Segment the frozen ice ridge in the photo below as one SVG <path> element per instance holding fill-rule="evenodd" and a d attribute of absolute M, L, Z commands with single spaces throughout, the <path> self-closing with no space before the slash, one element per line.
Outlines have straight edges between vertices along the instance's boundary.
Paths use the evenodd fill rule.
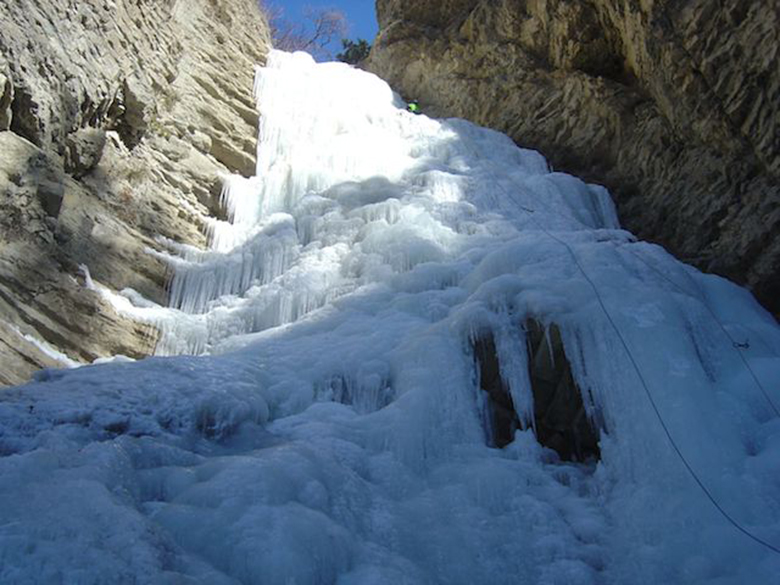
<path fill-rule="evenodd" d="M 744 289 L 680 263 L 659 247 L 638 241 L 620 227 L 607 190 L 550 170 L 541 154 L 518 148 L 505 136 L 458 119 L 438 120 L 406 113 L 403 102 L 377 77 L 338 63 L 316 64 L 307 54 L 274 52 L 255 82 L 261 116 L 256 177 L 227 177 L 223 197 L 228 220 L 212 222 L 208 251 L 172 246 L 167 259 L 174 270 L 170 307 L 158 307 L 128 292 L 122 309 L 162 328 L 159 358 L 40 373 L 35 382 L 0 393 L 0 583 L 339 584 L 775 584 L 780 567 L 780 482 L 780 327 Z"/>

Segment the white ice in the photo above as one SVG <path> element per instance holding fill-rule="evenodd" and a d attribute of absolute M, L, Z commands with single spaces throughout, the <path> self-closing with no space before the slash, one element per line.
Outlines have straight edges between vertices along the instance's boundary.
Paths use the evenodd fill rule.
<path fill-rule="evenodd" d="M 212 223 L 209 251 L 171 245 L 171 307 L 157 307 L 131 291 L 114 300 L 124 311 L 162 327 L 161 354 L 190 354 L 40 373 L 35 382 L 0 393 L 0 583 L 29 583 L 496 584 L 771 584 L 780 572 L 780 555 L 745 535 L 723 517 L 683 465 L 681 455 L 720 507 L 746 532 L 780 549 L 780 327 L 744 289 L 680 263 L 658 246 L 640 242 L 620 228 L 607 191 L 550 169 L 540 154 L 517 148 L 507 137 L 465 122 L 414 116 L 382 80 L 342 64 L 317 64 L 306 54 L 273 53 L 255 84 L 261 116 L 257 177 L 227 179 L 223 200 L 231 221 Z M 559 326 L 577 383 L 593 397 L 592 414 L 604 422 L 599 463 L 565 464 L 524 429 L 503 450 L 487 447 L 471 342 L 491 332 L 519 416 L 529 424 L 533 409 L 522 325 L 529 317 Z M 650 399 L 680 452 L 673 450 Z"/>

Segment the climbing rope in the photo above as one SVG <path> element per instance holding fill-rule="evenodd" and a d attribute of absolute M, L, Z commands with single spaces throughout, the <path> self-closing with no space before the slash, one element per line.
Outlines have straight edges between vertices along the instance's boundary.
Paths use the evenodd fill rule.
<path fill-rule="evenodd" d="M 646 395 L 659 422 L 668 440 L 688 472 L 712 504 L 729 523 L 749 538 L 780 555 L 780 548 L 779 548 L 755 535 L 745 528 L 722 507 L 700 478 L 682 453 L 666 424 L 655 402 L 647 382 L 624 337 L 608 310 L 598 289 L 581 264 L 574 251 L 569 244 L 552 234 L 537 221 L 535 221 L 536 225 L 551 238 L 565 247 L 593 291 L 601 308 L 623 347 L 638 377 Z"/>
<path fill-rule="evenodd" d="M 731 335 L 710 306 L 703 297 L 701 290 L 698 290 L 699 300 L 723 333 L 728 338 L 743 364 L 752 378 L 756 386 L 763 395 L 770 407 L 779 418 L 780 416 L 780 410 L 771 398 L 766 389 L 759 379 L 755 371 L 750 365 L 743 352 L 739 351 L 741 349 L 749 349 L 751 346 L 748 338 L 743 342 L 739 342 Z M 686 294 L 684 288 L 658 269 L 652 265 L 640 255 L 629 249 L 629 253 L 640 261 L 652 271 L 674 286 L 678 290 Z M 688 278 L 696 285 L 698 284 L 688 275 Z"/>
<path fill-rule="evenodd" d="M 780 555 L 780 548 L 762 539 L 751 532 L 744 527 L 724 509 L 706 486 L 683 454 L 672 435 L 654 399 L 648 383 L 639 366 L 627 342 L 606 306 L 602 296 L 595 283 L 590 277 L 580 262 L 572 247 L 566 242 L 553 234 L 536 219 L 534 210 L 521 206 L 522 211 L 528 214 L 531 221 L 545 234 L 554 241 L 565 247 L 580 272 L 591 287 L 599 305 L 615 333 L 637 375 L 639 380 L 663 431 L 672 447 L 687 471 L 717 511 L 736 529 L 755 542 Z M 498 180 L 493 179 L 496 186 L 511 200 L 511 196 Z M 476 159 L 480 159 L 467 144 L 466 147 Z M 727 331 L 727 336 L 736 344 Z M 762 387 L 756 376 L 756 382 Z M 769 400 L 770 404 L 774 407 L 773 402 Z M 748 367 L 752 374 L 752 369 Z"/>
<path fill-rule="evenodd" d="M 741 350 L 751 349 L 749 338 L 742 342 L 737 341 L 730 333 L 706 300 L 700 286 L 693 280 L 691 276 L 687 275 L 696 288 L 699 301 L 730 342 L 732 347 L 736 352 L 755 385 L 764 398 L 775 415 L 780 417 L 780 410 L 773 400 L 765 387 Z M 652 265 L 640 255 L 627 248 L 619 247 L 613 242 L 616 249 L 625 249 L 651 270 L 671 284 L 683 294 L 687 294 L 684 288 Z M 576 221 L 576 219 L 562 213 L 539 201 L 545 212 L 555 215 L 563 219 Z M 497 179 L 493 181 L 508 198 L 513 199 L 511 195 Z M 517 206 L 527 213 L 532 213 L 534 210 L 522 205 Z M 547 231 L 534 221 L 543 231 Z M 475 154 L 470 148 L 471 155 Z"/>

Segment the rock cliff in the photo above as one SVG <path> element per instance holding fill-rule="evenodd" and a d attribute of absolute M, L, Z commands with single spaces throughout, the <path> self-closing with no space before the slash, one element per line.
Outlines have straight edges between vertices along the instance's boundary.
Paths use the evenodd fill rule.
<path fill-rule="evenodd" d="M 21 383 L 40 367 L 90 361 L 108 355 L 146 356 L 154 350 L 156 331 L 118 315 L 99 293 L 87 286 L 86 266 L 93 280 L 113 290 L 133 288 L 154 301 L 166 302 L 166 265 L 148 250 L 164 250 L 167 241 L 196 245 L 205 245 L 207 217 L 220 213 L 221 173 L 251 174 L 254 168 L 257 116 L 252 94 L 253 68 L 271 48 L 268 27 L 254 0 L 88 0 L 76 3 L 68 0 L 11 0 L 0 5 L 0 384 Z"/>
<path fill-rule="evenodd" d="M 753 0 L 733 3 L 702 0 L 376 0 L 380 31 L 367 65 L 408 98 L 417 98 L 428 113 L 464 117 L 509 134 L 521 145 L 542 151 L 555 167 L 606 185 L 614 194 L 624 226 L 646 239 L 656 241 L 684 260 L 747 285 L 767 308 L 780 315 L 780 5 L 774 0 Z"/>

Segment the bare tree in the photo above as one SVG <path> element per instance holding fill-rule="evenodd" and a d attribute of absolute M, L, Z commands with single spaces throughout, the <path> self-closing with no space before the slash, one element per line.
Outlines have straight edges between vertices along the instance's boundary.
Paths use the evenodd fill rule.
<path fill-rule="evenodd" d="M 346 16 L 341 11 L 329 8 L 317 8 L 310 6 L 305 7 L 303 13 L 303 19 L 298 21 L 291 21 L 285 18 L 283 8 L 273 4 L 266 4 L 263 8 L 266 12 L 271 28 L 274 47 L 286 51 L 306 51 L 318 58 L 328 59 L 334 57 L 328 47 L 333 41 L 340 39 L 346 34 L 348 27 Z"/>

